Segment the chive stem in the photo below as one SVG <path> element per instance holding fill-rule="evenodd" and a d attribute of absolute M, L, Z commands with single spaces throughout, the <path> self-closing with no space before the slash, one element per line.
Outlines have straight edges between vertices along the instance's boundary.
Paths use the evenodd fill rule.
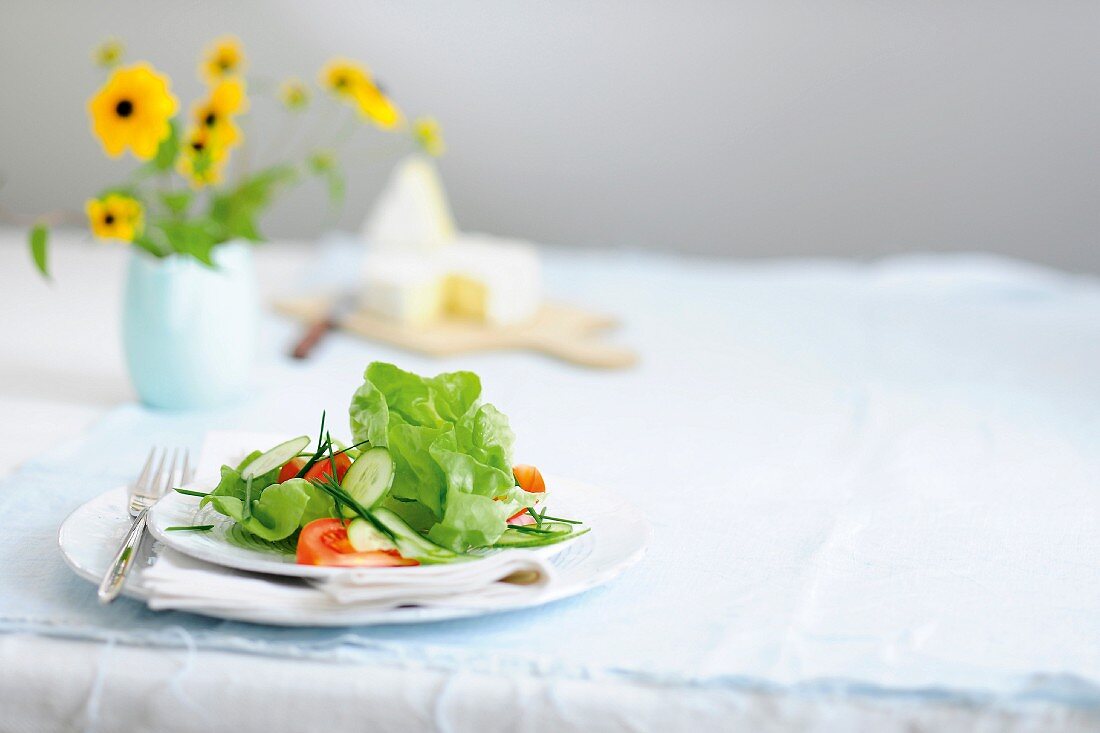
<path fill-rule="evenodd" d="M 544 520 L 555 521 L 570 524 L 578 525 L 583 523 L 583 521 L 556 517 L 546 515 L 545 510 L 541 516 Z"/>
<path fill-rule="evenodd" d="M 181 494 L 186 495 L 192 496 L 203 497 L 209 496 L 209 493 L 196 491 L 180 488 L 175 488 L 174 491 Z"/>
<path fill-rule="evenodd" d="M 245 498 L 242 515 L 245 520 L 249 519 L 251 516 L 251 499 L 253 478 L 251 475 L 246 479 Z"/>

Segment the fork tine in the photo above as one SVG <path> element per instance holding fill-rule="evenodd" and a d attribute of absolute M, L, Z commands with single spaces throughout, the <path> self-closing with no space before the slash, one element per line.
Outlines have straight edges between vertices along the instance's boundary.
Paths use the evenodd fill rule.
<path fill-rule="evenodd" d="M 191 479 L 191 470 L 189 464 L 189 450 L 185 448 L 183 450 L 183 463 L 181 471 L 181 479 L 180 483 L 183 484 L 189 483 Z"/>
<path fill-rule="evenodd" d="M 155 473 L 151 476 L 147 482 L 138 492 L 147 495 L 154 495 L 161 480 L 168 453 L 167 449 L 163 449 Z"/>
<path fill-rule="evenodd" d="M 179 452 L 179 447 L 172 450 L 172 457 L 166 477 L 163 484 L 159 488 L 154 485 L 154 495 L 158 497 L 163 495 L 172 488 L 175 474 L 177 461 Z"/>
<path fill-rule="evenodd" d="M 133 489 L 140 490 L 149 478 L 149 474 L 152 468 L 156 454 L 156 448 L 154 445 L 150 450 L 147 459 L 141 472 L 133 485 Z"/>

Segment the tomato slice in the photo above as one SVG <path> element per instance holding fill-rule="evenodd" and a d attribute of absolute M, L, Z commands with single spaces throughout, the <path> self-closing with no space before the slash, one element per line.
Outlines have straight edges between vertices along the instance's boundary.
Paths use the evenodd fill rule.
<path fill-rule="evenodd" d="M 292 459 L 281 468 L 278 478 L 278 482 L 282 483 L 296 476 L 301 469 L 306 464 L 306 459 L 301 457 L 297 457 Z"/>
<path fill-rule="evenodd" d="M 336 478 L 338 482 L 342 482 L 344 477 L 351 465 L 351 460 L 346 453 L 334 454 L 333 458 L 325 457 L 321 459 L 305 474 L 304 479 L 311 481 L 320 481 L 324 476 L 333 477 L 333 464 L 335 464 L 336 474 Z"/>
<path fill-rule="evenodd" d="M 355 552 L 348 538 L 344 521 L 336 518 L 323 518 L 309 523 L 302 529 L 298 540 L 296 557 L 298 564 L 349 567 L 369 567 L 412 566 L 420 564 L 416 560 L 403 558 L 395 551 L 383 551 Z"/>
<path fill-rule="evenodd" d="M 545 482 L 541 473 L 535 466 L 521 464 L 513 467 L 513 474 L 518 485 L 524 490 L 531 493 L 544 493 L 546 490 Z"/>
<path fill-rule="evenodd" d="M 535 466 L 523 464 L 513 466 L 513 474 L 518 486 L 528 493 L 545 493 L 546 489 L 545 482 L 540 472 Z M 536 521 L 525 508 L 508 518 L 507 523 L 515 525 L 524 525 L 535 524 Z"/>
<path fill-rule="evenodd" d="M 522 509 L 507 520 L 507 524 L 514 525 L 523 526 L 536 524 L 536 520 L 525 508 Z"/>
<path fill-rule="evenodd" d="M 337 482 L 342 482 L 344 476 L 351 465 L 351 459 L 344 453 L 339 453 L 330 458 L 326 457 L 316 462 L 304 476 L 306 480 L 314 481 L 333 476 L 332 468 L 335 464 Z M 305 465 L 307 461 L 304 457 L 296 457 L 284 465 L 280 471 L 278 481 L 281 483 L 295 477 Z"/>

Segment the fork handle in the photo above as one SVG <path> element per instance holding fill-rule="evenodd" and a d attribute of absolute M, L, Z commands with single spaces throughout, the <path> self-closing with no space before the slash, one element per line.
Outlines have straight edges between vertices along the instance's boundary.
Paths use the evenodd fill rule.
<path fill-rule="evenodd" d="M 148 509 L 143 509 L 134 520 L 130 529 L 111 562 L 110 568 L 99 585 L 97 595 L 100 602 L 106 604 L 114 600 L 120 593 L 137 554 L 137 548 L 145 528 Z"/>

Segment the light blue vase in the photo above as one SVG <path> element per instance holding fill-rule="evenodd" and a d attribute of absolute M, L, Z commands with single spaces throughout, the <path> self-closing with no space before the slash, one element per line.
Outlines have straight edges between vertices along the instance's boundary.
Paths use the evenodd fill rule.
<path fill-rule="evenodd" d="M 240 399 L 249 389 L 259 323 L 259 301 L 250 244 L 231 242 L 214 249 L 215 268 L 206 267 L 191 257 L 173 255 L 159 260 L 136 249 L 130 261 L 124 302 L 123 325 L 124 348 L 131 379 L 143 403 L 153 407 L 178 410 L 218 406 Z"/>

